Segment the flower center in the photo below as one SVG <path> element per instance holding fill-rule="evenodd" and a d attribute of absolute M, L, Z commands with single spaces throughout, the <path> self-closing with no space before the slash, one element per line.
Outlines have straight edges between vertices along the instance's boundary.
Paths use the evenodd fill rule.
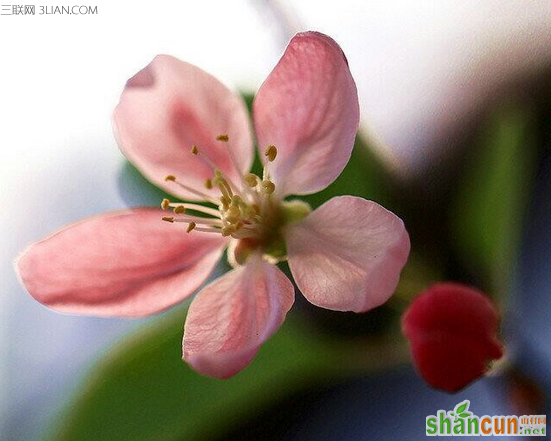
<path fill-rule="evenodd" d="M 198 231 L 218 234 L 235 239 L 230 244 L 229 260 L 242 264 L 252 251 L 260 249 L 265 256 L 275 260 L 282 260 L 286 255 L 285 244 L 281 235 L 281 228 L 287 223 L 303 218 L 310 212 L 310 208 L 306 203 L 298 201 L 284 202 L 274 194 L 276 187 L 270 176 L 269 165 L 277 158 L 277 148 L 271 144 L 265 150 L 265 160 L 262 177 L 250 172 L 240 176 L 241 185 L 237 185 L 213 164 L 209 157 L 196 146 L 192 146 L 191 154 L 196 156 L 212 170 L 213 175 L 203 183 L 207 190 L 215 188 L 221 193 L 218 198 L 185 185 L 173 175 L 166 176 L 165 180 L 174 183 L 189 192 L 198 196 L 209 205 L 190 203 L 176 203 L 164 198 L 160 207 L 165 210 L 172 209 L 174 215 L 162 217 L 162 220 L 172 223 L 182 223 L 186 226 L 187 232 Z M 218 135 L 216 140 L 226 143 L 230 140 L 227 135 Z M 237 171 L 239 169 L 230 149 L 228 149 Z"/>

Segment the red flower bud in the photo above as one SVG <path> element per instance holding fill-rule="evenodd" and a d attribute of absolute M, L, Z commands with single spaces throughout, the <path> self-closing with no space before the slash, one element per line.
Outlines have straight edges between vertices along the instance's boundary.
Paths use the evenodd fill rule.
<path fill-rule="evenodd" d="M 402 331 L 410 342 L 412 358 L 419 373 L 432 387 L 455 393 L 483 375 L 488 370 L 490 361 L 499 359 L 503 354 L 502 347 L 497 336 L 499 321 L 499 315 L 493 303 L 483 294 L 475 288 L 455 283 L 442 283 L 433 286 L 418 296 L 411 304 L 402 317 Z"/>

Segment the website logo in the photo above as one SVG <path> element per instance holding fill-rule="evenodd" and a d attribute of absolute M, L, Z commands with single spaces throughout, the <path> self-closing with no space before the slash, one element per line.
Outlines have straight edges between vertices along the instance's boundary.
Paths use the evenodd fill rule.
<path fill-rule="evenodd" d="M 546 415 L 502 416 L 491 416 L 485 415 L 480 417 L 475 415 L 469 410 L 470 404 L 470 400 L 465 400 L 456 405 L 453 411 L 438 410 L 437 415 L 430 415 L 426 417 L 426 436 L 546 436 Z"/>

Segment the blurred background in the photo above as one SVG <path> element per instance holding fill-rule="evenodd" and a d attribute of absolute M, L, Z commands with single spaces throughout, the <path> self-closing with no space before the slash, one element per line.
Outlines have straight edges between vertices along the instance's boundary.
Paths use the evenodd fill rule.
<path fill-rule="evenodd" d="M 551 4 L 547 1 L 388 1 L 236 0 L 229 2 L 181 2 L 129 3 L 96 0 L 96 15 L 0 15 L 0 241 L 0 441 L 64 440 L 219 440 L 236 439 L 319 440 L 424 439 L 425 416 L 469 398 L 475 414 L 549 414 L 548 397 L 551 387 L 551 99 Z M 26 245 L 69 223 L 90 215 L 127 206 L 157 205 L 163 196 L 126 163 L 113 138 L 110 117 L 126 80 L 159 53 L 168 53 L 202 67 L 238 90 L 249 102 L 295 32 L 307 29 L 328 33 L 344 48 L 359 91 L 363 122 L 353 158 L 341 177 L 322 194 L 309 199 L 314 206 L 336 194 L 356 194 L 382 203 L 405 219 L 414 248 L 397 293 L 388 304 L 364 315 L 340 314 L 311 308 L 299 296 L 286 324 L 245 371 L 226 383 L 200 377 L 180 361 L 181 337 L 186 305 L 146 320 L 120 320 L 68 316 L 45 309 L 20 288 L 12 262 Z M 474 284 L 493 297 L 503 313 L 503 337 L 507 345 L 509 368 L 483 379 L 458 394 L 450 395 L 430 389 L 416 374 L 409 361 L 406 343 L 399 331 L 399 315 L 415 295 L 430 284 L 445 279 Z"/>

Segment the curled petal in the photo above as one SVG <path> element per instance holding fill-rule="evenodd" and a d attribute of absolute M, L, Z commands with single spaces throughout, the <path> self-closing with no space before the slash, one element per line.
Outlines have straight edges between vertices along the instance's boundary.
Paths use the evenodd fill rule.
<path fill-rule="evenodd" d="M 490 300 L 476 288 L 454 283 L 442 283 L 433 286 L 416 298 L 402 316 L 402 330 L 410 342 L 413 360 L 420 374 L 431 386 L 450 392 L 456 392 L 483 375 L 488 369 L 488 362 L 501 358 L 503 351 L 497 336 L 499 320 L 498 312 Z"/>
<path fill-rule="evenodd" d="M 193 293 L 207 277 L 218 260 L 226 242 L 221 236 L 195 232 L 189 235 L 181 228 L 161 221 L 162 211 L 151 208 L 142 208 L 110 213 L 88 219 L 68 226 L 47 238 L 29 246 L 16 261 L 16 266 L 23 284 L 36 300 L 57 311 L 76 314 L 128 317 L 144 316 L 160 312 L 180 302 Z"/>
<path fill-rule="evenodd" d="M 288 278 L 274 265 L 268 263 L 257 256 L 252 256 L 245 265 L 232 270 L 203 289 L 192 303 L 186 320 L 183 344 L 183 358 L 196 370 L 202 374 L 218 378 L 228 378 L 240 371 L 250 363 L 263 343 L 279 328 L 294 301 L 294 288 Z"/>
<path fill-rule="evenodd" d="M 239 185 L 240 175 L 249 170 L 253 156 L 251 130 L 248 114 L 242 99 L 211 75 L 194 66 L 167 55 L 159 55 L 150 64 L 128 81 L 114 114 L 114 125 L 120 148 L 128 159 L 152 182 L 168 192 L 186 199 L 198 199 L 197 195 L 179 187 L 174 182 L 165 182 L 166 175 L 173 175 L 186 185 L 206 193 L 213 192 L 204 188 L 204 182 L 213 175 L 212 169 L 198 156 L 190 154 L 194 145 L 218 168 Z M 229 142 L 215 140 L 218 135 L 228 135 Z M 229 148 L 237 164 L 234 166 Z"/>
<path fill-rule="evenodd" d="M 392 295 L 397 285 L 400 273 L 408 258 L 410 247 L 409 237 L 401 219 L 374 202 L 351 196 L 340 196 L 332 199 L 317 209 L 302 221 L 296 224 L 290 224 L 285 233 L 290 268 L 296 283 L 303 294 L 311 303 L 331 310 L 363 312 L 382 304 Z"/>
<path fill-rule="evenodd" d="M 280 194 L 307 194 L 316 192 L 326 187 L 337 178 L 349 160 L 359 122 L 359 109 L 357 91 L 344 54 L 336 42 L 327 36 L 316 32 L 304 32 L 296 35 L 290 42 L 281 59 L 259 90 L 254 102 L 253 110 L 255 127 L 259 143 L 259 148 L 264 149 L 269 145 L 275 145 L 278 150 L 278 157 L 270 166 L 270 171 Z"/>

